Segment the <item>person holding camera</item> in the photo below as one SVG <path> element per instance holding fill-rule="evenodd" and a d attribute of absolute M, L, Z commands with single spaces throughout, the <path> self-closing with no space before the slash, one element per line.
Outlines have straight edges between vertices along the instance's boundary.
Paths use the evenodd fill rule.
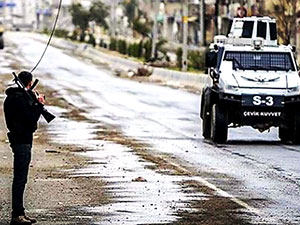
<path fill-rule="evenodd" d="M 18 76 L 19 80 L 24 84 L 25 89 L 18 87 L 9 87 L 6 91 L 6 97 L 4 103 L 4 112 L 6 124 L 9 132 L 7 134 L 14 157 L 13 162 L 13 173 L 12 196 L 12 214 L 11 225 L 29 225 L 38 221 L 25 215 L 25 210 L 23 200 L 25 188 L 27 181 L 28 174 L 31 157 L 31 152 L 33 140 L 33 134 L 37 128 L 37 123 L 41 115 L 45 100 L 44 96 L 39 94 L 31 89 L 33 77 L 31 73 L 23 70 Z M 40 104 L 33 104 L 28 97 L 28 93 L 34 98 L 36 98 Z"/>

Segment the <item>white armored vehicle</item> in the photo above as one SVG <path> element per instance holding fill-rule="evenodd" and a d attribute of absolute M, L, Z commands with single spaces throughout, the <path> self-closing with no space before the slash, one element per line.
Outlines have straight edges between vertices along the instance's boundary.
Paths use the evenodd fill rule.
<path fill-rule="evenodd" d="M 268 130 L 271 126 L 279 127 L 279 138 L 285 142 L 300 143 L 300 81 L 297 64 L 293 52 L 293 47 L 278 45 L 277 40 L 276 21 L 268 17 L 250 17 L 246 18 L 238 18 L 234 19 L 229 36 L 215 36 L 215 43 L 211 45 L 211 49 L 206 56 L 206 65 L 209 69 L 209 74 L 211 78 L 211 83 L 203 89 L 200 113 L 203 122 L 203 137 L 218 143 L 226 142 L 229 127 L 251 126 L 256 129 L 262 132 Z"/>

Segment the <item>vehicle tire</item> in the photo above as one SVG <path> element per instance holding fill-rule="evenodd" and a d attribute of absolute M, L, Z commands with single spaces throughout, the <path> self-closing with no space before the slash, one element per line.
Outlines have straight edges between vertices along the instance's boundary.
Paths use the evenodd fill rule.
<path fill-rule="evenodd" d="M 4 49 L 4 41 L 2 37 L 0 37 L 0 49 Z"/>
<path fill-rule="evenodd" d="M 293 131 L 292 142 L 294 144 L 300 144 L 300 114 L 299 112 L 295 112 L 294 116 L 294 120 L 292 130 Z"/>
<path fill-rule="evenodd" d="M 300 144 L 300 114 L 297 112 L 293 112 L 295 113 L 290 113 L 288 117 L 289 119 L 287 122 L 287 123 L 286 127 L 279 127 L 279 137 L 281 140 L 281 141 L 285 143 L 290 142 L 293 144 Z"/>
<path fill-rule="evenodd" d="M 202 120 L 202 134 L 205 139 L 209 139 L 211 136 L 211 123 L 210 116 L 207 116 L 206 114 Z"/>
<path fill-rule="evenodd" d="M 292 140 L 292 136 L 294 135 L 290 135 L 294 133 L 292 132 L 290 132 L 294 129 L 289 127 L 287 128 L 279 127 L 279 131 L 278 132 L 280 140 L 285 143 L 290 141 Z"/>
<path fill-rule="evenodd" d="M 224 107 L 218 104 L 214 104 L 212 107 L 211 114 L 211 138 L 213 142 L 220 143 L 225 143 L 227 139 L 228 131 L 228 117 L 226 109 L 224 109 Z"/>
<path fill-rule="evenodd" d="M 202 107 L 202 134 L 205 139 L 209 139 L 211 136 L 211 120 L 210 111 L 211 113 L 210 104 L 210 98 L 209 93 L 204 92 L 202 96 L 202 103 L 201 101 Z"/>

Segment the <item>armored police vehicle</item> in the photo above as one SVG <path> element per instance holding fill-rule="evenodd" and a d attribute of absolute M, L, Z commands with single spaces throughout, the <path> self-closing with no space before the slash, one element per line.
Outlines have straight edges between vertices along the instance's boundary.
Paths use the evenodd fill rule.
<path fill-rule="evenodd" d="M 251 126 L 261 132 L 268 130 L 272 127 L 279 127 L 279 138 L 285 142 L 300 143 L 300 79 L 298 73 L 298 69 L 292 47 L 279 45 L 277 43 L 276 21 L 268 17 L 235 18 L 228 36 L 219 36 L 215 37 L 215 42 L 211 45 L 211 49 L 206 56 L 206 65 L 209 69 L 210 80 L 210 84 L 203 89 L 200 113 L 203 124 L 203 134 L 204 138 L 209 139 L 217 143 L 227 142 L 228 128 L 233 128 L 243 126 Z"/>

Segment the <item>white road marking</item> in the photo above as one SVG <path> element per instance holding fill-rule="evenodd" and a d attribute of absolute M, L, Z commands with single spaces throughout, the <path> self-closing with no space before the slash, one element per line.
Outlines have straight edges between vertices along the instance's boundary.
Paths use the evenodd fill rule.
<path fill-rule="evenodd" d="M 229 199 L 242 207 L 246 209 L 252 213 L 254 213 L 260 216 L 262 215 L 261 211 L 258 209 L 253 207 L 241 200 L 237 198 L 225 191 L 219 188 L 213 184 L 202 178 L 198 176 L 193 176 L 193 180 L 197 181 L 198 182 L 215 191 L 216 191 L 217 194 L 223 197 L 229 198 Z M 191 172 L 183 167 L 175 163 L 171 162 L 169 162 L 170 164 L 188 174 L 192 173 Z"/>

